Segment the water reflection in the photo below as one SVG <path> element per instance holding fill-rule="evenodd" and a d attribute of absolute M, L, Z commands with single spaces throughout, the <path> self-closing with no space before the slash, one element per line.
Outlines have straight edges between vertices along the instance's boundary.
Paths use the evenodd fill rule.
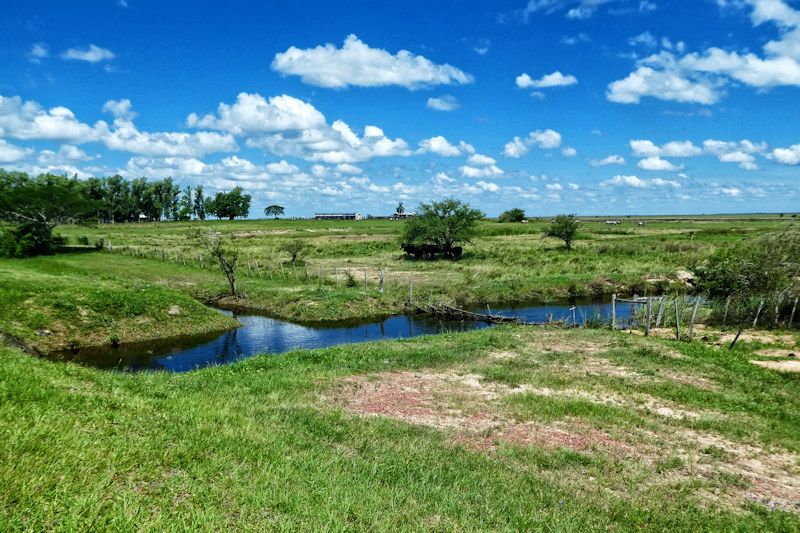
<path fill-rule="evenodd" d="M 73 360 L 101 368 L 131 371 L 162 369 L 178 373 L 207 366 L 228 364 L 261 353 L 279 353 L 299 348 L 309 349 L 369 341 L 405 338 L 449 332 L 461 332 L 489 327 L 483 322 L 443 320 L 438 318 L 401 315 L 370 323 L 337 327 L 311 327 L 262 316 L 226 312 L 244 325 L 217 336 L 121 346 L 116 348 L 86 349 L 57 356 L 63 360 Z M 550 314 L 555 322 L 560 320 L 572 323 L 572 305 L 529 306 L 492 309 L 493 314 L 519 317 L 528 322 L 544 323 Z M 611 317 L 610 304 L 588 304 L 576 307 L 574 313 L 576 322 L 581 323 L 593 316 Z M 617 316 L 627 318 L 631 307 L 617 304 Z"/>

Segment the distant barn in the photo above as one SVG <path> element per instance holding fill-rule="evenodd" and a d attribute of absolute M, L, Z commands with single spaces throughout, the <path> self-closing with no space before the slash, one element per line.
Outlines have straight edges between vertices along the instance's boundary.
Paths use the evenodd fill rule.
<path fill-rule="evenodd" d="M 362 220 L 362 213 L 315 213 L 315 219 L 320 220 Z"/>

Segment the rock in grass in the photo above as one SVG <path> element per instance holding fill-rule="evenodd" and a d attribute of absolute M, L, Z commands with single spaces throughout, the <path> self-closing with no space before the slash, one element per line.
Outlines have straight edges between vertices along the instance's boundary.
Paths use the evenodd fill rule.
<path fill-rule="evenodd" d="M 180 314 L 181 312 L 181 307 L 176 305 L 174 305 L 170 307 L 169 312 L 168 310 L 169 315 L 176 316 Z"/>

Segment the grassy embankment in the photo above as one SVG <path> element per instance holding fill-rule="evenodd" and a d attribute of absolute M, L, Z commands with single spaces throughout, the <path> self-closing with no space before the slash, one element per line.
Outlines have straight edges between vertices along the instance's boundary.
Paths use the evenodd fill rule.
<path fill-rule="evenodd" d="M 181 374 L 156 373 L 120 374 L 32 358 L 0 347 L 0 531 L 229 531 L 234 530 L 489 531 L 798 531 L 800 527 L 800 374 L 779 373 L 750 364 L 749 359 L 774 359 L 800 347 L 798 334 L 739 343 L 733 352 L 707 343 L 678 342 L 599 330 L 559 330 L 536 327 L 508 326 L 475 332 L 256 357 L 237 364 Z"/>
<path fill-rule="evenodd" d="M 586 220 L 572 252 L 565 251 L 558 240 L 541 238 L 544 219 L 525 225 L 484 222 L 460 262 L 408 259 L 397 247 L 401 223 L 386 221 L 331 222 L 273 220 L 200 223 L 127 224 L 58 228 L 73 244 L 79 241 L 111 243 L 116 253 L 89 250 L 27 260 L 0 260 L 0 295 L 5 303 L 0 309 L 0 329 L 42 350 L 200 334 L 231 327 L 233 321 L 208 310 L 196 303 L 226 292 L 226 280 L 205 252 L 205 269 L 199 269 L 199 243 L 190 235 L 198 229 L 211 227 L 232 235 L 239 254 L 238 287 L 248 298 L 219 302 L 224 306 L 245 308 L 296 321 L 333 321 L 393 314 L 404 310 L 411 281 L 416 302 L 444 301 L 461 306 L 599 296 L 615 291 L 659 292 L 686 289 L 676 275 L 722 246 L 794 223 L 794 219 L 776 217 L 649 219 L 643 228 L 630 221 L 609 228 L 601 221 Z M 301 241 L 306 247 L 297 264 L 297 282 L 283 246 L 289 241 Z M 381 269 L 386 273 L 385 294 L 378 294 L 377 284 Z M 363 290 L 363 269 L 367 270 L 369 289 Z M 346 269 L 352 271 L 353 286 L 347 287 Z M 168 314 L 173 305 L 182 308 L 178 315 Z M 306 281 L 305 263 L 309 263 L 310 282 Z M 261 278 L 257 276 L 256 259 L 261 267 Z M 335 285 L 335 268 L 339 273 L 339 286 Z M 284 276 L 280 275 L 280 262 L 284 262 Z"/>
<path fill-rule="evenodd" d="M 547 220 L 538 220 L 526 225 L 485 222 L 480 225 L 478 236 L 465 246 L 464 258 L 458 262 L 408 259 L 398 247 L 401 222 L 364 220 L 340 222 L 267 220 L 231 222 L 105 225 L 94 228 L 63 228 L 62 232 L 74 241 L 85 236 L 91 243 L 101 239 L 117 248 L 132 246 L 160 260 L 162 248 L 182 258 L 198 258 L 198 243 L 189 236 L 198 229 L 212 227 L 217 231 L 233 235 L 240 254 L 240 280 L 248 282 L 246 262 L 249 258 L 255 278 L 255 260 L 263 267 L 261 283 L 245 283 L 249 305 L 293 319 L 320 320 L 354 317 L 396 311 L 407 297 L 409 282 L 414 281 L 415 292 L 424 298 L 447 299 L 458 305 L 476 305 L 526 301 L 551 301 L 573 297 L 591 297 L 632 290 L 656 292 L 685 288 L 676 276 L 677 270 L 688 269 L 719 246 L 797 223 L 795 219 L 774 217 L 647 219 L 647 226 L 638 227 L 634 218 L 619 226 L 606 226 L 602 221 L 586 220 L 572 252 L 564 250 L 561 241 L 540 237 Z M 381 269 L 386 270 L 386 294 L 378 301 L 371 301 L 366 305 L 340 305 L 337 291 L 316 292 L 320 267 L 326 289 L 335 286 L 334 271 L 338 267 L 342 283 L 342 269 L 351 269 L 356 287 L 363 286 L 363 272 L 366 268 L 369 285 L 376 289 Z M 294 281 L 288 254 L 280 250 L 286 242 L 297 240 L 307 245 L 297 264 L 299 283 L 265 284 L 267 261 L 273 270 L 273 278 L 279 278 L 279 262 L 283 262 L 287 279 Z M 305 285 L 305 264 L 308 262 L 312 283 Z"/>

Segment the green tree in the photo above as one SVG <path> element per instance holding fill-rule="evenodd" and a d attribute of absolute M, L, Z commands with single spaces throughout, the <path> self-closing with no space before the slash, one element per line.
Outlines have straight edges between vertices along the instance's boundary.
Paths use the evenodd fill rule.
<path fill-rule="evenodd" d="M 571 246 L 574 239 L 581 224 L 580 222 L 574 214 L 568 215 L 558 215 L 548 228 L 544 229 L 544 235 L 558 238 L 564 241 L 567 250 L 571 250 Z"/>
<path fill-rule="evenodd" d="M 473 209 L 467 204 L 452 198 L 446 198 L 438 202 L 434 201 L 429 204 L 421 203 L 418 209 L 418 216 L 408 219 L 405 223 L 402 236 L 404 243 L 419 245 L 430 244 L 442 246 L 445 256 L 452 257 L 454 248 L 457 244 L 470 242 L 470 238 L 475 234 L 477 223 L 486 215 L 479 210 Z"/>
<path fill-rule="evenodd" d="M 177 217 L 178 220 L 186 221 L 191 219 L 193 208 L 193 200 L 192 189 L 190 185 L 187 185 L 183 190 L 183 191 L 178 208 Z"/>
<path fill-rule="evenodd" d="M 231 296 L 238 298 L 236 282 L 236 271 L 238 260 L 238 251 L 233 241 L 233 237 L 225 237 L 221 234 L 210 229 L 205 233 L 198 230 L 195 234 L 195 236 L 218 262 L 229 283 Z"/>
<path fill-rule="evenodd" d="M 24 173 L 10 173 L 0 170 L 0 222 L 6 222 L 12 226 L 2 236 L 2 254 L 19 257 L 53 253 L 53 248 L 61 242 L 52 233 L 53 229 L 60 224 L 82 222 L 96 215 L 97 203 L 85 197 L 83 188 L 77 177 L 69 178 L 62 176 L 46 174 L 31 178 Z"/>
<path fill-rule="evenodd" d="M 205 205 L 203 193 L 203 189 L 202 185 L 198 185 L 195 189 L 195 193 L 193 209 L 193 213 L 197 218 L 201 220 L 205 220 L 206 216 Z"/>
<path fill-rule="evenodd" d="M 231 221 L 238 217 L 245 218 L 248 216 L 251 199 L 251 195 L 243 193 L 242 187 L 236 187 L 228 193 L 220 192 L 216 194 L 213 205 L 214 209 L 214 215 L 220 218 L 227 218 Z"/>
<path fill-rule="evenodd" d="M 402 202 L 400 202 L 397 207 L 396 209 L 396 213 L 399 214 L 403 214 L 405 211 L 405 209 Z"/>
<path fill-rule="evenodd" d="M 281 216 L 284 212 L 284 207 L 276 205 L 272 205 L 265 208 L 264 212 L 266 216 L 273 216 L 276 220 L 280 214 Z"/>
<path fill-rule="evenodd" d="M 525 215 L 524 210 L 517 208 L 513 208 L 502 213 L 498 219 L 498 222 L 520 222 L 525 219 Z"/>
<path fill-rule="evenodd" d="M 294 263 L 298 257 L 306 247 L 305 243 L 298 239 L 294 239 L 284 243 L 280 249 L 290 254 L 291 258 L 291 262 Z"/>

